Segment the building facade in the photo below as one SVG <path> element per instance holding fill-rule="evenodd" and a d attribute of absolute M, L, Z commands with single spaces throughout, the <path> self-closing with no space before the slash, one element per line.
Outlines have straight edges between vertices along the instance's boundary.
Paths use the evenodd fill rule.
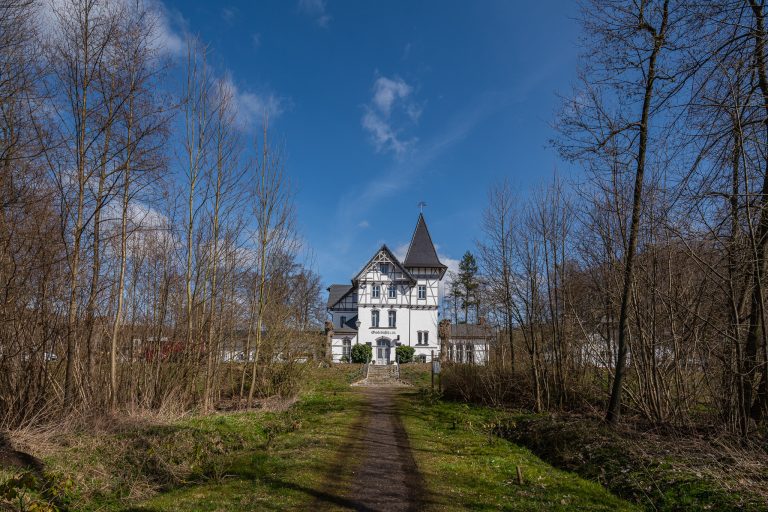
<path fill-rule="evenodd" d="M 372 348 L 373 364 L 389 364 L 395 361 L 395 347 L 402 345 L 414 347 L 416 359 L 429 360 L 434 352 L 436 358 L 440 349 L 438 329 L 439 284 L 448 268 L 440 262 L 423 216 L 420 213 L 405 259 L 401 262 L 384 244 L 352 279 L 350 284 L 336 284 L 329 287 L 328 310 L 333 327 L 329 333 L 331 355 L 334 362 L 348 361 L 354 344 L 369 344 Z"/>
<path fill-rule="evenodd" d="M 495 341 L 495 334 L 492 328 L 481 319 L 478 324 L 465 324 L 449 325 L 448 335 L 443 344 L 444 360 L 454 363 L 484 365 L 489 362 L 491 348 Z"/>

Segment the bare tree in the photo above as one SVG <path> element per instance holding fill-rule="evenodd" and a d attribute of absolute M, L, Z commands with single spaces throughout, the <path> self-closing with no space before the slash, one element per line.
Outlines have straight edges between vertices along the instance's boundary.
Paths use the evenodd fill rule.
<path fill-rule="evenodd" d="M 513 282 L 513 231 L 515 224 L 515 215 L 514 200 L 510 184 L 507 180 L 489 189 L 488 204 L 483 216 L 483 239 L 479 244 L 479 250 L 483 273 L 488 280 L 493 302 L 499 306 L 501 321 L 504 326 L 510 355 L 510 366 L 515 368 Z"/>
<path fill-rule="evenodd" d="M 263 346 L 266 307 L 270 299 L 270 277 L 281 270 L 279 265 L 274 265 L 280 255 L 295 251 L 297 243 L 293 229 L 294 215 L 290 190 L 280 152 L 269 145 L 267 137 L 267 121 L 265 117 L 261 147 L 261 159 L 256 162 L 255 168 L 254 215 L 256 222 L 256 232 L 253 238 L 257 279 L 255 322 L 255 344 L 252 365 L 251 384 L 248 396 L 248 405 L 251 406 L 256 386 L 259 360 Z"/>

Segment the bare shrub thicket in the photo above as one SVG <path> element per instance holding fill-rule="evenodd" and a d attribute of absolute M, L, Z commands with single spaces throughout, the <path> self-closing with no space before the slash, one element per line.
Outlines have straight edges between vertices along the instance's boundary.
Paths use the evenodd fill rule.
<path fill-rule="evenodd" d="M 509 185 L 494 186 L 487 204 L 479 250 L 491 320 L 497 327 L 496 366 L 513 368 L 508 378 L 527 381 L 528 400 L 534 410 L 594 407 L 613 423 L 622 411 L 658 425 L 721 426 L 744 439 L 764 429 L 768 407 L 768 340 L 765 287 L 768 253 L 768 76 L 766 70 L 766 6 L 757 1 L 720 2 L 616 1 L 587 2 L 583 14 L 583 52 L 574 91 L 563 98 L 554 146 L 584 173 L 567 185 L 557 176 L 528 198 L 515 197 Z M 493 370 L 477 370 L 483 379 Z"/>
<path fill-rule="evenodd" d="M 0 6 L 0 328 L 0 428 L 27 425 L 80 411 L 213 409 L 221 398 L 244 401 L 269 394 L 289 394 L 300 371 L 294 361 L 316 357 L 321 350 L 322 303 L 319 277 L 302 263 L 304 251 L 294 230 L 291 187 L 279 156 L 279 146 L 267 140 L 266 120 L 256 148 L 252 146 L 237 109 L 234 85 L 214 72 L 206 45 L 190 36 L 184 56 L 170 55 L 164 44 L 159 16 L 147 2 L 91 0 L 36 1 L 12 0 Z"/>

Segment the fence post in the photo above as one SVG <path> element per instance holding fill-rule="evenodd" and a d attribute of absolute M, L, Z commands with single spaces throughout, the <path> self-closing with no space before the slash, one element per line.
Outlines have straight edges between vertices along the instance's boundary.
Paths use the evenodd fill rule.
<path fill-rule="evenodd" d="M 431 353 L 430 367 L 431 371 L 431 390 L 434 391 L 435 376 L 434 371 L 434 350 L 432 350 Z"/>

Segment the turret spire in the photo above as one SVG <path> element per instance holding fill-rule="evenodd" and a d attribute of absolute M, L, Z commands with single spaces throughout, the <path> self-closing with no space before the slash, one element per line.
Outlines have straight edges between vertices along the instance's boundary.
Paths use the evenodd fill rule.
<path fill-rule="evenodd" d="M 446 267 L 440 261 L 438 257 L 423 215 L 424 214 L 420 213 L 407 254 L 404 261 L 404 266 L 413 268 L 417 267 L 446 269 Z"/>

